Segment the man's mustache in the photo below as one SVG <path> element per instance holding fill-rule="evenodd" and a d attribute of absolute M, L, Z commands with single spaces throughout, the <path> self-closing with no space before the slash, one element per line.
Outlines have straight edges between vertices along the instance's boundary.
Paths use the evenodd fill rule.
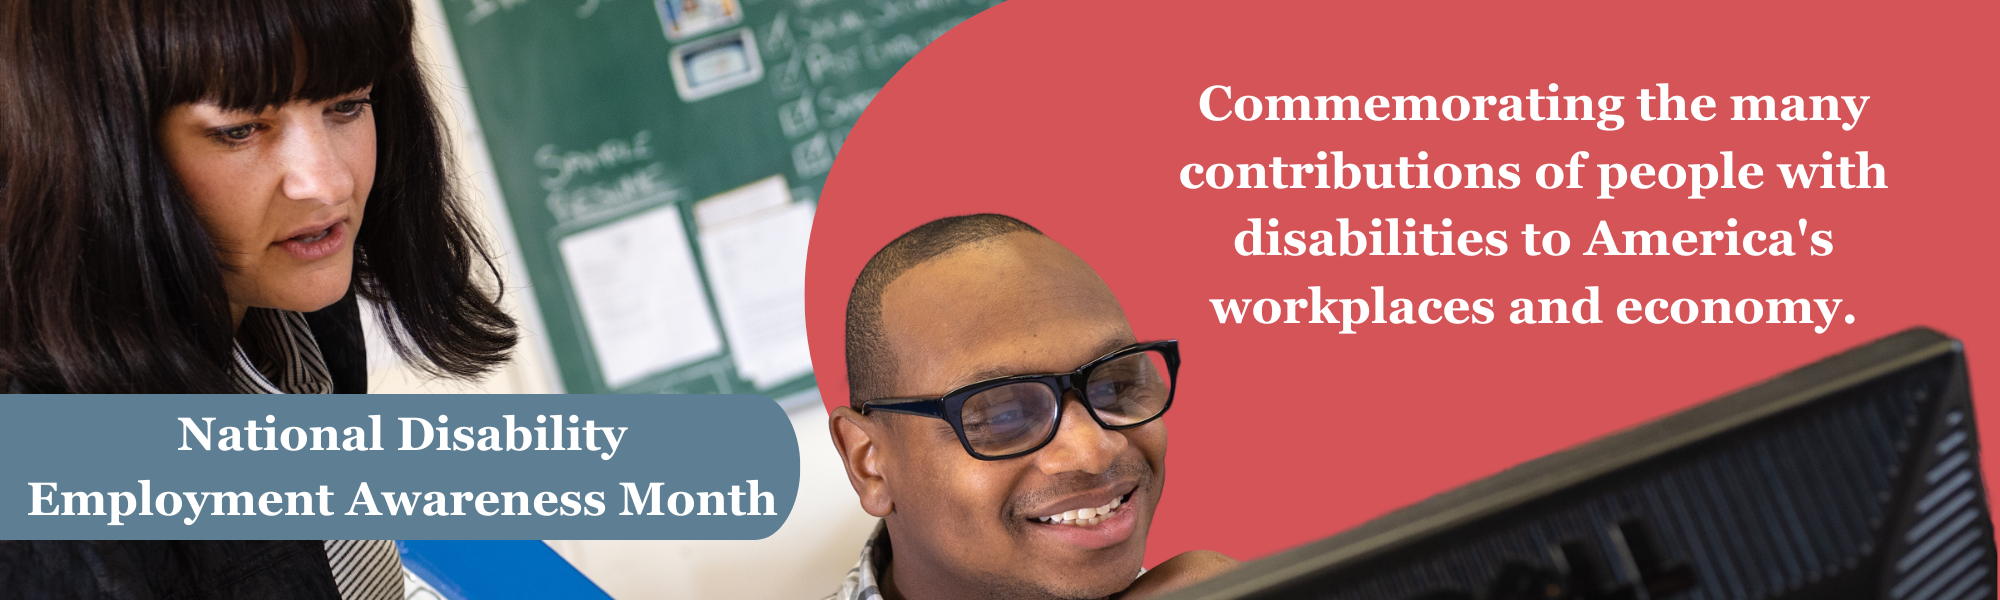
<path fill-rule="evenodd" d="M 1100 489 L 1121 482 L 1136 482 L 1139 488 L 1148 487 L 1154 475 L 1151 465 L 1138 456 L 1127 455 L 1118 459 L 1102 473 L 1094 474 L 1079 472 L 1071 472 L 1058 475 L 1053 482 L 1042 488 L 1022 492 L 1009 501 L 1009 512 L 1018 520 L 1035 517 L 1041 515 L 1027 515 L 1024 511 L 1032 507 L 1043 506 L 1060 499 Z"/>

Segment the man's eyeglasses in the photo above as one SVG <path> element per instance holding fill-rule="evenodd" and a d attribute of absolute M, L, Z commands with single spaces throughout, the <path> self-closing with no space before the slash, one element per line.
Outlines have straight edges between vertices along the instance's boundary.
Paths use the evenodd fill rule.
<path fill-rule="evenodd" d="M 863 415 L 872 410 L 944 419 L 952 426 L 968 453 L 981 460 L 1004 460 L 1038 451 L 1054 438 L 1070 391 L 1076 391 L 1090 416 L 1106 430 L 1122 430 L 1140 426 L 1159 418 L 1172 403 L 1180 360 L 1176 340 L 1134 344 L 1101 357 L 1067 373 L 1007 376 L 966 385 L 937 398 L 888 398 L 863 401 L 860 408 Z"/>

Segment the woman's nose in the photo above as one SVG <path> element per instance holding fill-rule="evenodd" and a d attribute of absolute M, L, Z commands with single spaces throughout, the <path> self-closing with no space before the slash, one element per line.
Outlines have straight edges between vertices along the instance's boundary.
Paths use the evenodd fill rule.
<path fill-rule="evenodd" d="M 321 123 L 289 127 L 282 144 L 283 160 L 287 170 L 280 191 L 289 199 L 336 205 L 350 200 L 355 188 L 354 172 L 336 136 Z"/>

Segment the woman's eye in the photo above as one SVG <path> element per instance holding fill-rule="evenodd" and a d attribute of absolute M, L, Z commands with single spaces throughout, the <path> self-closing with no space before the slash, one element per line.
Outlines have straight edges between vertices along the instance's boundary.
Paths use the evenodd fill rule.
<path fill-rule="evenodd" d="M 238 125 L 220 128 L 213 131 L 212 136 L 226 143 L 239 143 L 248 139 L 255 131 L 257 126 L 253 124 Z"/>
<path fill-rule="evenodd" d="M 334 104 L 332 108 L 335 112 L 351 116 L 358 116 L 365 106 L 372 104 L 372 99 L 356 99 L 343 101 Z"/>

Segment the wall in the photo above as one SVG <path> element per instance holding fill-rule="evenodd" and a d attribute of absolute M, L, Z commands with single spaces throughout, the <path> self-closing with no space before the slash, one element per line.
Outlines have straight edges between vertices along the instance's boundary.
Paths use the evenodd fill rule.
<path fill-rule="evenodd" d="M 862 512 L 835 454 L 826 428 L 826 416 L 815 392 L 786 401 L 801 451 L 801 480 L 798 503 L 784 527 L 770 538 L 754 541 L 549 541 L 549 545 L 617 600 L 681 598 L 738 598 L 817 599 L 834 592 L 877 520 Z M 368 319 L 371 393 L 554 393 L 561 392 L 526 276 L 459 64 L 438 0 L 416 0 L 419 16 L 419 54 L 431 73 L 437 100 L 456 152 L 456 170 L 485 236 L 500 255 L 506 289 L 502 306 L 522 324 L 522 341 L 512 361 L 484 380 L 473 382 L 441 381 L 424 376 L 393 356 L 385 331 Z"/>

